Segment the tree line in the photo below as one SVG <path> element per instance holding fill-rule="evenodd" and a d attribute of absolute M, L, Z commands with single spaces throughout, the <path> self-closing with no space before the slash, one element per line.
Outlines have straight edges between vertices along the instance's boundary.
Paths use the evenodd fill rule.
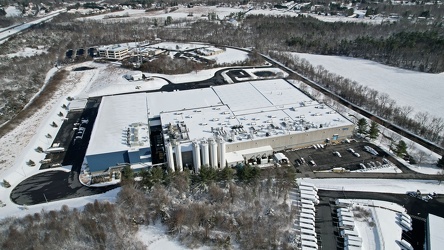
<path fill-rule="evenodd" d="M 288 67 L 294 69 L 309 78 L 343 98 L 356 105 L 395 124 L 439 145 L 443 144 L 444 119 L 440 117 L 435 117 L 426 112 L 419 112 L 413 115 L 414 108 L 410 106 L 398 106 L 395 100 L 391 99 L 386 93 L 380 93 L 375 90 L 351 80 L 327 71 L 326 69 L 321 66 L 314 67 L 306 59 L 300 59 L 297 55 L 286 52 L 277 52 L 271 51 L 270 55 L 283 63 Z"/>

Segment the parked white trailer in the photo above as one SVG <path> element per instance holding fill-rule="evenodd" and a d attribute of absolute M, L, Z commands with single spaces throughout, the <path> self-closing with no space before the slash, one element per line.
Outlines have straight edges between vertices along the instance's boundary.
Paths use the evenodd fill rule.
<path fill-rule="evenodd" d="M 317 235 L 314 229 L 313 227 L 313 229 L 309 229 L 301 228 L 300 231 L 301 231 L 301 235 L 308 235 L 316 237 Z"/>
<path fill-rule="evenodd" d="M 352 205 L 351 202 L 343 199 L 337 199 L 335 203 L 336 203 L 337 207 L 338 206 L 346 208 L 344 207 L 350 207 Z"/>
<path fill-rule="evenodd" d="M 301 182 L 300 184 L 299 182 L 299 186 L 311 187 L 315 190 L 318 191 L 318 189 L 314 184 L 305 182 Z"/>
<path fill-rule="evenodd" d="M 348 241 L 352 241 L 361 242 L 362 244 L 362 239 L 363 238 L 354 236 L 348 235 L 347 235 L 343 238 Z"/>
<path fill-rule="evenodd" d="M 349 217 L 353 218 L 354 217 L 352 212 L 343 211 L 339 211 L 338 213 L 338 217 Z"/>
<path fill-rule="evenodd" d="M 318 247 L 317 243 L 310 241 L 302 241 L 301 244 L 302 247 L 309 247 L 313 249 L 318 249 Z"/>
<path fill-rule="evenodd" d="M 353 241 L 349 241 L 345 240 L 344 243 L 344 247 L 350 246 L 357 247 L 362 247 L 362 242 Z"/>
<path fill-rule="evenodd" d="M 315 216 L 309 213 L 302 213 L 301 211 L 300 216 L 300 218 L 303 218 L 308 219 L 314 221 L 315 221 Z"/>
<path fill-rule="evenodd" d="M 313 203 L 311 204 L 305 203 L 301 203 L 302 208 L 309 209 L 314 211 L 315 209 L 315 207 Z"/>
<path fill-rule="evenodd" d="M 301 229 L 304 228 L 302 229 L 314 230 L 315 230 L 315 229 L 314 225 L 305 223 L 300 221 L 299 220 L 299 225 Z"/>
<path fill-rule="evenodd" d="M 309 214 L 313 216 L 314 218 L 315 216 L 315 212 L 314 210 L 302 208 L 301 210 L 301 214 Z"/>
<path fill-rule="evenodd" d="M 304 190 L 317 192 L 317 190 L 312 187 L 305 186 L 301 186 L 300 184 L 299 189 L 300 190 Z"/>
<path fill-rule="evenodd" d="M 355 225 L 355 223 L 354 222 L 346 221 L 342 220 L 344 221 L 340 221 L 339 223 L 339 227 L 341 228 L 348 229 L 354 229 Z"/>
<path fill-rule="evenodd" d="M 402 245 L 402 247 L 407 250 L 412 250 L 414 249 L 410 243 L 403 239 L 401 239 L 401 241 L 398 242 Z"/>
<path fill-rule="evenodd" d="M 300 249 L 303 250 L 316 250 L 319 248 L 317 248 L 306 246 L 301 245 Z"/>
<path fill-rule="evenodd" d="M 353 230 L 344 229 L 340 231 L 340 233 L 341 237 L 345 237 L 346 235 L 359 237 L 359 233 L 358 235 L 357 231 Z"/>
<path fill-rule="evenodd" d="M 347 216 L 339 216 L 338 219 L 340 221 L 345 221 L 354 222 L 354 218 Z"/>
<path fill-rule="evenodd" d="M 316 196 L 304 193 L 302 193 L 300 194 L 301 200 L 308 200 L 312 201 L 316 206 L 319 202 L 319 198 L 318 200 L 319 197 L 316 197 Z"/>
<path fill-rule="evenodd" d="M 317 243 L 317 238 L 313 236 L 309 235 L 301 234 L 301 240 L 310 241 Z"/>
<path fill-rule="evenodd" d="M 305 190 L 300 190 L 300 194 L 305 194 L 315 197 L 318 201 L 319 199 L 319 195 L 318 197 L 317 192 L 313 191 Z"/>
<path fill-rule="evenodd" d="M 313 220 L 304 218 L 301 217 L 300 220 L 301 223 L 309 224 L 313 226 L 315 226 L 315 222 Z"/>
<path fill-rule="evenodd" d="M 401 219 L 400 223 L 403 231 L 412 231 L 412 229 L 411 224 L 406 222 L 402 220 Z"/>

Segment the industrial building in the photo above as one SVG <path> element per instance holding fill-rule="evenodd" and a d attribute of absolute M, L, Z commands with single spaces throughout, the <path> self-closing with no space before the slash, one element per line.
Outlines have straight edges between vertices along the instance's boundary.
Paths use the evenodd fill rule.
<path fill-rule="evenodd" d="M 298 148 L 314 144 L 341 140 L 351 136 L 354 128 L 353 123 L 327 106 L 312 99 L 284 79 L 273 79 L 236 83 L 208 88 L 169 92 L 141 93 L 103 97 L 99 109 L 86 155 L 86 159 L 92 172 L 105 170 L 123 163 L 138 163 L 148 166 L 163 156 L 172 171 L 181 171 L 185 167 L 193 168 L 197 173 L 202 165 L 218 168 L 237 165 L 238 163 L 267 161 L 268 157 L 276 151 L 292 148 Z M 153 136 L 153 131 L 158 131 L 159 136 Z"/>

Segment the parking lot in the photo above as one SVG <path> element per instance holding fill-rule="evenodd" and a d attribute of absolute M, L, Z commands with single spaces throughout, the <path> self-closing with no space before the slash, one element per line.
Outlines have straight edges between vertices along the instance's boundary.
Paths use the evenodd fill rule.
<path fill-rule="evenodd" d="M 288 158 L 290 163 L 300 172 L 309 172 L 330 170 L 334 168 L 338 171 L 342 171 L 341 168 L 352 171 L 365 168 L 367 169 L 384 165 L 388 160 L 393 161 L 395 160 L 376 146 L 366 142 L 359 142 L 352 140 L 349 142 L 343 142 L 335 145 L 331 144 L 323 144 L 322 147 L 316 146 L 316 148 L 312 146 L 311 147 L 297 150 L 283 152 Z M 365 149 L 365 145 L 374 149 L 377 153 L 377 155 L 372 154 Z"/>

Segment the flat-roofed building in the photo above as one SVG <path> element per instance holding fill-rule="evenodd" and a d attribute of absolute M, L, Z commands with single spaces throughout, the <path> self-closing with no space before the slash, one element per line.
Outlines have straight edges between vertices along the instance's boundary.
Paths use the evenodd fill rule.
<path fill-rule="evenodd" d="M 96 123 L 102 124 L 104 119 L 119 128 L 106 128 L 106 130 L 116 130 L 113 134 L 102 135 L 115 143 L 120 141 L 121 134 L 117 133 L 134 123 L 146 124 L 148 132 L 150 126 L 161 126 L 165 148 L 172 171 L 194 166 L 195 171 L 204 165 L 219 168 L 236 165 L 242 160 L 267 158 L 272 152 L 290 148 L 296 148 L 324 142 L 344 139 L 352 135 L 354 124 L 350 121 L 327 106 L 310 98 L 284 79 L 272 79 L 231 84 L 207 88 L 168 92 L 142 93 L 103 97 Z M 95 136 L 96 130 L 106 125 L 95 126 L 89 147 L 102 143 L 101 136 Z M 87 156 L 92 154 L 106 153 L 108 145 L 101 151 L 88 149 Z M 128 112 L 132 115 L 122 115 L 121 112 Z M 119 123 L 112 122 L 113 119 L 120 119 Z M 102 162 L 99 168 L 105 167 Z"/>
<path fill-rule="evenodd" d="M 99 56 L 104 58 L 111 59 L 120 60 L 128 56 L 128 54 L 129 50 L 127 46 L 123 45 L 109 45 L 107 46 L 103 46 L 98 48 L 98 50 Z"/>
<path fill-rule="evenodd" d="M 132 164 L 137 163 L 151 163 L 151 153 L 149 136 L 150 132 L 148 122 L 146 95 L 144 92 L 137 94 L 103 97 L 95 122 L 86 154 L 86 159 L 91 172 L 94 172 L 106 170 L 110 167 L 117 166 L 128 163 Z"/>

